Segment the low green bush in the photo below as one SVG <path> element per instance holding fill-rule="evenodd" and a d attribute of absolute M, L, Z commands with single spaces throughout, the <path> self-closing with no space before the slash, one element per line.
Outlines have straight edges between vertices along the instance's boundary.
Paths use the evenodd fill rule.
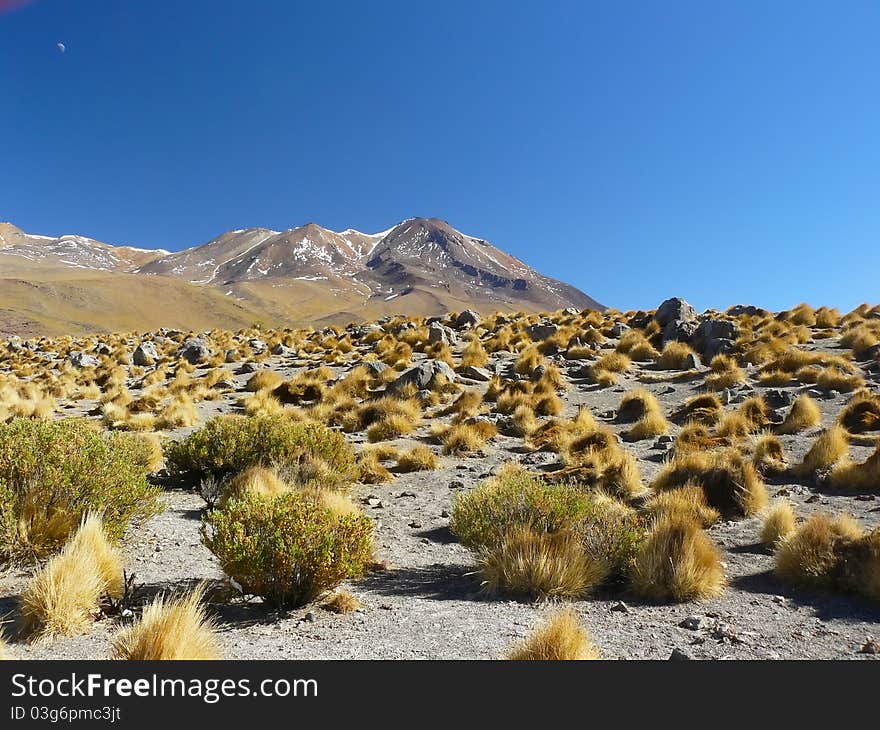
<path fill-rule="evenodd" d="M 42 559 L 58 551 L 78 526 L 84 514 L 93 511 L 102 513 L 106 534 L 112 539 L 119 539 L 131 521 L 148 519 L 162 510 L 158 489 L 147 483 L 143 446 L 131 439 L 118 439 L 104 434 L 87 421 L 79 419 L 48 421 L 17 419 L 0 426 L 0 562 Z"/>
<path fill-rule="evenodd" d="M 221 475 L 240 471 L 250 466 L 260 465 L 280 468 L 291 481 L 303 483 L 316 480 L 328 486 L 334 486 L 352 478 L 355 470 L 355 457 L 352 449 L 341 434 L 317 423 L 294 421 L 284 414 L 268 416 L 253 416 L 230 415 L 216 417 L 184 439 L 169 446 L 166 452 L 166 461 L 170 472 L 182 475 L 186 474 L 197 476 Z"/>
<path fill-rule="evenodd" d="M 573 484 L 549 484 L 539 476 L 522 470 L 512 470 L 481 484 L 469 493 L 461 494 L 454 500 L 450 528 L 466 546 L 475 551 L 483 562 L 492 561 L 494 553 L 502 549 L 502 543 L 523 528 L 538 534 L 570 534 L 577 537 L 586 555 L 604 566 L 606 576 L 619 577 L 626 573 L 645 537 L 646 529 L 645 519 L 634 510 L 604 494 L 584 490 Z"/>
<path fill-rule="evenodd" d="M 218 559 L 224 572 L 238 583 L 246 594 L 260 596 L 270 605 L 283 608 L 295 608 L 306 604 L 346 579 L 362 575 L 373 553 L 373 520 L 358 512 L 343 514 L 335 512 L 307 493 L 297 491 L 269 499 L 253 494 L 229 500 L 223 508 L 209 511 L 202 528 L 204 543 Z"/>

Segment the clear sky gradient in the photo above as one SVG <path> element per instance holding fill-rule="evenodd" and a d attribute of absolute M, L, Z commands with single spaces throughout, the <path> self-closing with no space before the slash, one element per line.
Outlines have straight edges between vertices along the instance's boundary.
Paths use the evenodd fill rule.
<path fill-rule="evenodd" d="M 880 297 L 880 3 L 864 2 L 755 1 L 529 2 L 340 2 L 164 0 L 0 0 L 0 217 L 36 234 L 78 233 L 114 243 L 177 249 L 204 242 L 228 229 L 256 226 L 284 229 L 312 221 L 333 229 L 380 231 L 409 216 L 437 216 L 469 234 L 487 238 L 545 273 L 570 282 L 609 306 L 651 308 L 670 295 L 684 296 L 700 309 L 748 302 L 777 309 L 805 301 L 848 308 Z"/>

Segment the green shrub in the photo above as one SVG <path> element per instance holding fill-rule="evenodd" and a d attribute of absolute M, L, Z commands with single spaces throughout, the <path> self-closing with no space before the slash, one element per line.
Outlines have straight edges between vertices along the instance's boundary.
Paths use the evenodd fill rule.
<path fill-rule="evenodd" d="M 41 559 L 57 551 L 76 529 L 85 513 L 102 511 L 106 533 L 112 539 L 119 539 L 131 521 L 146 519 L 160 512 L 159 490 L 148 484 L 143 463 L 143 448 L 133 440 L 106 436 L 86 421 L 77 419 L 50 421 L 15 419 L 7 425 L 0 425 L 0 562 Z"/>
<path fill-rule="evenodd" d="M 372 556 L 373 542 L 373 522 L 361 513 L 338 514 L 323 505 L 311 495 L 298 491 L 269 500 L 253 494 L 230 500 L 223 508 L 209 512 L 202 529 L 204 543 L 218 559 L 224 572 L 240 584 L 245 593 L 262 597 L 270 605 L 286 608 L 301 607 L 344 580 L 361 575 Z"/>
<path fill-rule="evenodd" d="M 180 442 L 171 444 L 166 453 L 168 468 L 173 473 L 206 476 L 240 471 L 252 465 L 274 466 L 286 470 L 289 480 L 305 482 L 315 478 L 331 485 L 353 478 L 356 460 L 353 451 L 342 435 L 321 424 L 295 422 L 285 415 L 255 416 L 226 415 L 214 418 Z"/>
<path fill-rule="evenodd" d="M 524 471 L 513 471 L 481 484 L 470 492 L 457 495 L 453 504 L 450 529 L 466 547 L 477 550 L 498 545 L 508 530 L 517 526 L 528 527 L 537 532 L 554 532 L 575 527 L 590 509 L 590 497 L 588 493 L 569 485 L 549 485 L 539 477 Z"/>
<path fill-rule="evenodd" d="M 604 494 L 585 491 L 571 484 L 548 484 L 540 476 L 517 469 L 485 482 L 470 492 L 459 496 L 454 500 L 450 528 L 464 545 L 477 552 L 483 561 L 491 560 L 491 554 L 501 549 L 504 539 L 519 528 L 526 528 L 535 533 L 571 533 L 577 536 L 587 556 L 603 564 L 608 575 L 619 576 L 626 572 L 645 536 L 645 521 L 633 510 Z"/>

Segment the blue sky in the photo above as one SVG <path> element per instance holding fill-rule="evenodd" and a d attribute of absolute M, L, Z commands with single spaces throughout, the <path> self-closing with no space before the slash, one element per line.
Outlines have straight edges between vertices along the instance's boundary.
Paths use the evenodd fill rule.
<path fill-rule="evenodd" d="M 806 301 L 849 309 L 861 301 L 880 302 L 880 4 L 873 2 L 693 2 L 682 0 L 628 2 L 356 2 L 36 0 L 0 15 L 0 217 L 36 234 L 80 233 L 113 243 L 177 249 L 208 240 L 227 229 L 260 226 L 282 229 L 312 221 L 333 229 L 381 230 L 408 216 L 437 216 L 469 234 L 487 238 L 547 274 L 566 280 L 604 303 L 624 309 L 653 307 L 670 295 L 684 296 L 700 309 L 747 302 L 778 309 Z"/>

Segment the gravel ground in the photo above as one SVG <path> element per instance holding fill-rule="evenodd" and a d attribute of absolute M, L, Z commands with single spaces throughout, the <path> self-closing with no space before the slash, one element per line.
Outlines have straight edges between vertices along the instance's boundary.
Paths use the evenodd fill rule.
<path fill-rule="evenodd" d="M 399 659 L 485 659 L 502 657 L 512 644 L 532 630 L 552 606 L 546 604 L 487 599 L 480 594 L 472 554 L 456 542 L 447 526 L 454 493 L 473 487 L 503 464 L 520 461 L 534 468 L 557 458 L 552 454 L 525 454 L 520 439 L 498 437 L 483 457 L 461 459 L 444 457 L 438 471 L 399 475 L 387 485 L 355 486 L 353 493 L 376 523 L 377 556 L 390 567 L 345 585 L 364 604 L 361 610 L 340 616 L 315 605 L 282 615 L 267 611 L 259 602 L 212 602 L 225 657 L 232 659 Z M 728 586 L 720 598 L 696 604 L 650 605 L 625 592 L 606 592 L 574 604 L 604 657 L 611 659 L 667 659 L 675 649 L 694 659 L 871 659 L 859 651 L 870 637 L 880 639 L 880 606 L 858 597 L 798 591 L 774 578 L 772 555 L 758 544 L 760 519 L 718 523 L 707 531 L 723 550 Z M 136 605 L 158 591 L 183 588 L 203 579 L 219 581 L 223 578 L 212 555 L 201 545 L 199 529 L 204 502 L 192 492 L 168 490 L 165 495 L 167 510 L 126 537 L 124 551 L 127 567 L 136 577 Z M 802 518 L 818 510 L 851 513 L 870 528 L 880 524 L 880 500 L 873 495 L 834 494 L 783 480 L 768 480 L 770 496 L 787 495 Z M 12 643 L 11 652 L 19 658 L 107 658 L 112 635 L 126 619 L 101 618 L 87 635 L 40 644 Z M 616 387 L 603 389 L 575 381 L 566 398 L 567 416 L 586 403 L 596 416 L 617 407 L 623 393 L 640 385 L 638 367 Z M 669 414 L 701 388 L 702 379 L 684 383 L 666 382 L 648 384 Z M 14 617 L 18 595 L 28 576 L 28 571 L 10 571 L 0 576 L 0 613 Z M 636 455 L 646 482 L 660 468 L 666 447 L 651 440 L 625 446 Z M 782 438 L 790 461 L 800 460 L 819 430 Z M 848 396 L 819 398 L 825 426 L 832 423 Z M 235 394 L 200 405 L 202 418 L 233 409 Z M 427 440 L 427 426 L 395 444 L 410 445 Z M 297 371 L 275 359 L 271 365 L 287 376 Z M 853 458 L 864 459 L 872 449 L 853 446 Z M 81 403 L 69 415 L 87 411 L 95 404 Z M 619 432 L 628 427 L 607 422 Z M 818 343 L 812 347 L 830 348 L 830 343 Z"/>

